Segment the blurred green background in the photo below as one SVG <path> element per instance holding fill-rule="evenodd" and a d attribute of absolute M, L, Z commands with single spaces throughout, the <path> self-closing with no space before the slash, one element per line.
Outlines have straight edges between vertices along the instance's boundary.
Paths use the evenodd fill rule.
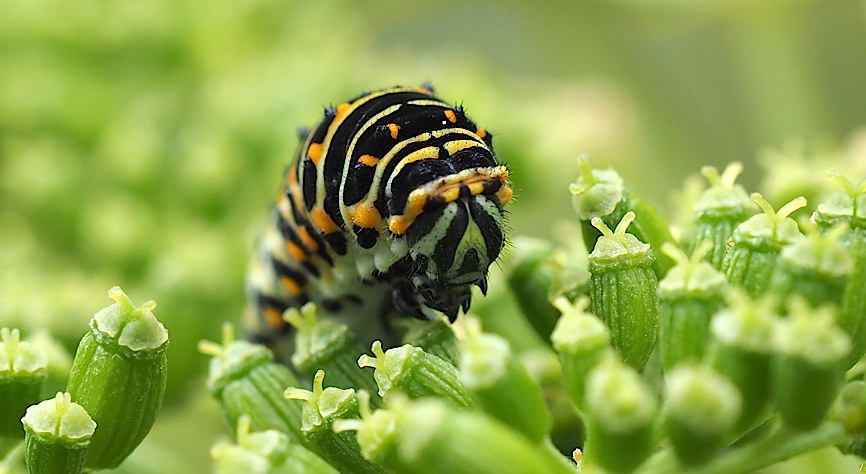
<path fill-rule="evenodd" d="M 124 469 L 129 472 L 206 472 L 209 446 L 227 431 L 203 387 L 206 359 L 195 351 L 200 338 L 217 339 L 221 321 L 237 321 L 243 307 L 243 278 L 248 254 L 285 168 L 297 146 L 296 129 L 316 124 L 323 106 L 339 102 L 363 90 L 431 81 L 443 99 L 463 103 L 474 120 L 494 133 L 498 154 L 511 168 L 517 198 L 512 207 L 512 233 L 559 239 L 571 214 L 567 186 L 577 175 L 577 155 L 587 152 L 596 166 L 615 166 L 631 186 L 674 217 L 676 190 L 703 165 L 721 166 L 735 159 L 747 163 L 743 182 L 783 199 L 795 186 L 823 179 L 822 171 L 832 165 L 858 170 L 850 179 L 858 181 L 866 169 L 866 19 L 864 1 L 687 1 L 683 0 L 406 2 L 235 0 L 194 1 L 6 0 L 0 3 L 0 325 L 21 327 L 26 336 L 47 328 L 72 349 L 92 313 L 111 302 L 102 296 L 118 283 L 137 301 L 153 298 L 172 335 L 169 396 L 155 431 Z M 777 163 L 769 178 L 759 163 Z"/>

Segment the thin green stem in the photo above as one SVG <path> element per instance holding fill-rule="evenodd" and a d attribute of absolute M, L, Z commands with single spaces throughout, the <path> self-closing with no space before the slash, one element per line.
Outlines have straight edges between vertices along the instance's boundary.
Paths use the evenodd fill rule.
<path fill-rule="evenodd" d="M 671 451 L 665 450 L 658 453 L 640 469 L 640 473 L 667 474 L 729 474 L 750 472 L 819 448 L 844 443 L 848 438 L 842 426 L 837 423 L 828 422 L 811 431 L 803 432 L 790 431 L 784 428 L 778 428 L 764 438 L 723 454 L 705 465 L 690 469 L 684 468 L 677 463 Z"/>

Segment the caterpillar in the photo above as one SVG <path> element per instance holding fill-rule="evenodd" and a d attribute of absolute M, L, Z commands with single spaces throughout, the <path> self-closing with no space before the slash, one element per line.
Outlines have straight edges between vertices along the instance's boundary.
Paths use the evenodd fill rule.
<path fill-rule="evenodd" d="M 396 313 L 421 318 L 435 318 L 441 313 L 453 320 L 470 306 L 473 284 L 486 294 L 488 268 L 499 256 L 505 242 L 505 207 L 512 197 L 507 168 L 498 162 L 493 150 L 491 134 L 468 119 L 461 105 L 454 107 L 436 97 L 430 85 L 416 88 L 397 87 L 363 94 L 324 111 L 324 118 L 313 131 L 302 131 L 300 151 L 285 172 L 267 227 L 259 242 L 246 285 L 250 309 L 246 324 L 252 339 L 266 343 L 278 341 L 291 331 L 282 318 L 283 310 L 310 302 L 357 330 L 370 330 L 377 319 Z"/>

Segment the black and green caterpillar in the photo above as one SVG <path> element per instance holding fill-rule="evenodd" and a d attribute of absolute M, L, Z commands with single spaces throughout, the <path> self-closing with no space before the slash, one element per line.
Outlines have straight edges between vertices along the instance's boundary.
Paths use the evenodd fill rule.
<path fill-rule="evenodd" d="M 349 101 L 325 109 L 324 118 L 314 130 L 301 133 L 303 142 L 295 160 L 287 169 L 267 228 L 260 241 L 247 286 L 251 309 L 247 324 L 253 338 L 265 343 L 277 340 L 290 330 L 282 318 L 283 310 L 313 301 L 323 310 L 342 318 L 352 326 L 369 326 L 379 318 L 395 313 L 430 319 L 441 312 L 453 320 L 461 309 L 468 310 L 473 284 L 486 293 L 488 267 L 498 258 L 505 242 L 505 207 L 512 197 L 507 168 L 498 162 L 493 150 L 491 134 L 471 121 L 460 106 L 454 107 L 435 97 L 430 86 L 415 88 L 394 88 L 365 93 Z"/>

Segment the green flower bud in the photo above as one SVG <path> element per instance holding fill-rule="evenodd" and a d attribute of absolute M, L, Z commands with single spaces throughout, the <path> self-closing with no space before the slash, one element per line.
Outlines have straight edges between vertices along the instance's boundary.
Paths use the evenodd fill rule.
<path fill-rule="evenodd" d="M 741 291 L 733 289 L 729 293 L 729 307 L 716 314 L 711 321 L 711 330 L 716 342 L 710 353 L 710 365 L 718 373 L 732 382 L 737 388 L 742 398 L 740 416 L 735 425 L 735 431 L 751 428 L 757 422 L 762 419 L 770 399 L 771 379 L 770 374 L 773 346 L 773 336 L 778 318 L 774 311 L 776 304 L 770 297 L 754 301 Z"/>
<path fill-rule="evenodd" d="M 521 238 L 515 241 L 514 250 L 509 257 L 509 266 L 507 271 L 509 287 L 526 319 L 532 324 L 538 334 L 543 338 L 548 338 L 559 316 L 559 312 L 550 303 L 548 297 L 551 293 L 552 286 L 556 277 L 555 268 L 552 264 L 554 257 L 555 250 L 550 243 L 539 239 Z"/>
<path fill-rule="evenodd" d="M 20 438 L 22 433 L 20 420 L 28 406 L 40 400 L 40 391 L 48 375 L 48 361 L 45 353 L 27 341 L 21 341 L 18 329 L 1 328 L 0 333 L 0 408 L 0 437 Z"/>
<path fill-rule="evenodd" d="M 839 422 L 844 428 L 847 433 L 854 435 L 863 435 L 866 430 L 866 383 L 862 380 L 855 380 L 845 384 L 841 390 L 839 396 L 832 407 L 831 412 L 830 419 Z"/>
<path fill-rule="evenodd" d="M 647 361 L 656 341 L 658 329 L 658 309 L 657 280 L 650 267 L 654 258 L 649 245 L 641 242 L 626 230 L 636 216 L 629 211 L 613 232 L 598 218 L 594 218 L 592 223 L 603 233 L 589 257 L 589 269 L 591 273 L 591 311 L 604 321 L 609 330 L 613 347 L 620 353 L 626 363 L 637 369 L 643 368 Z"/>
<path fill-rule="evenodd" d="M 845 378 L 843 363 L 850 350 L 850 338 L 834 322 L 835 310 L 827 305 L 813 310 L 804 300 L 798 298 L 791 301 L 789 317 L 780 322 L 776 335 L 775 344 L 779 353 L 776 360 L 774 383 L 775 398 L 783 421 L 792 428 L 805 430 L 813 428 L 820 424 L 835 398 Z"/>
<path fill-rule="evenodd" d="M 538 387 L 520 361 L 516 359 L 506 340 L 494 334 L 482 333 L 479 321 L 475 318 L 467 318 L 463 320 L 466 335 L 460 340 L 460 380 L 468 388 L 479 407 L 492 417 L 510 426 L 533 442 L 543 442 L 551 429 L 552 421 L 544 399 Z"/>
<path fill-rule="evenodd" d="M 574 404 L 581 410 L 585 410 L 584 399 L 586 379 L 591 369 L 595 367 L 601 359 L 611 352 L 610 335 L 607 329 L 599 319 L 585 311 L 589 304 L 589 299 L 585 297 L 578 299 L 573 305 L 561 296 L 553 303 L 558 307 L 562 314 L 551 336 L 551 341 L 560 358 L 565 386 Z"/>
<path fill-rule="evenodd" d="M 245 415 L 238 420 L 236 432 L 236 443 L 220 442 L 211 449 L 211 456 L 214 460 L 214 471 L 218 474 L 287 474 L 300 472 L 312 474 L 339 474 L 336 469 L 319 457 L 302 446 L 291 443 L 289 435 L 275 430 L 251 432 L 251 422 L 249 417 Z"/>
<path fill-rule="evenodd" d="M 115 468 L 136 448 L 153 426 L 162 403 L 167 375 L 165 350 L 168 344 L 168 332 L 152 313 L 156 305 L 151 301 L 135 307 L 127 295 L 118 287 L 113 287 L 108 293 L 115 303 L 97 312 L 90 322 L 90 330 L 82 339 L 77 350 L 70 373 L 67 388 L 73 399 L 86 409 L 99 426 L 91 441 L 87 457 L 87 466 L 91 469 Z"/>
<path fill-rule="evenodd" d="M 835 169 L 830 169 L 826 174 L 842 189 L 832 195 L 826 203 L 819 204 L 812 218 L 819 227 L 827 229 L 843 224 L 852 229 L 866 227 L 866 180 L 862 181 L 859 186 L 855 186 Z"/>
<path fill-rule="evenodd" d="M 703 192 L 694 207 L 695 228 L 689 240 L 688 251 L 692 253 L 706 241 L 710 246 L 709 251 L 705 256 L 706 260 L 714 267 L 720 270 L 726 252 L 727 244 L 737 226 L 747 219 L 751 213 L 752 204 L 744 188 L 734 182 L 743 169 L 742 163 L 734 162 L 729 164 L 721 175 L 715 167 L 705 167 L 700 171 L 710 183 L 710 187 Z"/>
<path fill-rule="evenodd" d="M 587 420 L 587 443 L 583 452 L 584 462 L 596 464 L 611 472 L 631 472 L 649 456 L 655 447 L 653 431 L 658 409 L 655 397 L 635 370 L 612 356 L 607 358 L 590 371 L 588 376 L 585 397 Z"/>
<path fill-rule="evenodd" d="M 801 197 L 793 200 L 785 205 L 776 213 L 770 205 L 759 193 L 753 193 L 752 198 L 762 209 L 763 213 L 755 215 L 739 225 L 734 232 L 723 262 L 722 268 L 731 283 L 742 286 L 753 297 L 764 293 L 775 270 L 778 256 L 783 247 L 803 239 L 803 235 L 799 230 L 796 222 L 788 217 L 791 213 L 807 205 L 805 198 Z"/>
<path fill-rule="evenodd" d="M 222 345 L 206 341 L 199 342 L 199 351 L 211 356 L 207 385 L 212 395 L 220 404 L 230 426 L 237 426 L 241 416 L 250 415 L 252 429 L 257 431 L 276 430 L 290 435 L 295 442 L 305 443 L 306 439 L 301 430 L 301 408 L 298 404 L 286 400 L 282 395 L 284 388 L 291 386 L 298 386 L 299 382 L 286 366 L 275 362 L 273 353 L 264 346 L 243 340 L 235 340 L 231 324 L 224 324 L 223 329 L 223 338 Z"/>
<path fill-rule="evenodd" d="M 442 317 L 431 320 L 412 319 L 405 321 L 409 324 L 409 328 L 404 338 L 404 343 L 422 348 L 426 352 L 437 356 L 449 363 L 456 366 L 459 360 L 460 355 L 457 347 L 457 339 L 451 326 L 447 319 Z M 357 363 L 355 363 L 355 368 L 358 368 Z"/>
<path fill-rule="evenodd" d="M 459 373 L 454 366 L 434 355 L 425 353 L 422 349 L 407 344 L 384 352 L 380 341 L 375 341 L 372 345 L 373 358 L 365 354 L 358 359 L 358 365 L 362 367 L 371 367 L 375 369 L 374 376 L 379 388 L 378 394 L 387 400 L 395 391 L 412 398 L 418 398 L 430 396 L 441 398 L 457 406 L 473 406 L 474 404 L 466 388 L 459 380 Z"/>
<path fill-rule="evenodd" d="M 363 390 L 358 392 L 356 397 L 360 419 L 340 419 L 334 421 L 332 428 L 336 433 L 343 433 L 347 431 L 356 431 L 356 438 L 363 456 L 374 464 L 388 468 L 395 472 L 399 472 L 395 467 L 400 465 L 399 459 L 396 455 L 395 443 L 396 433 L 396 421 L 397 417 L 395 411 L 391 409 L 379 409 L 372 411 L 370 404 L 370 394 Z"/>
<path fill-rule="evenodd" d="M 842 299 L 839 326 L 845 330 L 852 342 L 852 349 L 845 363 L 850 366 L 860 359 L 866 351 L 866 179 L 857 188 L 835 170 L 831 170 L 827 173 L 843 190 L 833 194 L 827 203 L 820 204 L 812 217 L 821 230 L 826 231 L 836 225 L 845 225 L 850 230 L 840 239 L 848 249 L 853 261 L 853 266 Z"/>
<path fill-rule="evenodd" d="M 671 257 L 677 263 L 659 283 L 658 292 L 659 296 L 660 346 L 663 368 L 668 369 L 673 368 L 677 363 L 689 360 L 696 361 L 702 358 L 709 344 L 710 338 L 710 322 L 713 315 L 725 306 L 724 296 L 729 287 L 725 276 L 704 259 L 711 246 L 708 241 L 703 241 L 690 258 L 672 244 L 666 242 L 662 247 L 662 251 Z"/>
<path fill-rule="evenodd" d="M 292 308 L 285 311 L 285 319 L 296 328 L 294 352 L 291 358 L 292 365 L 303 375 L 311 377 L 319 370 L 326 370 L 333 385 L 352 387 L 370 390 L 376 389 L 375 382 L 370 375 L 359 368 L 356 361 L 359 355 L 363 353 L 364 349 L 357 340 L 354 334 L 347 326 L 330 319 L 318 319 L 315 303 L 308 303 L 300 309 Z"/>
<path fill-rule="evenodd" d="M 591 223 L 593 218 L 600 218 L 609 229 L 619 224 L 628 212 L 632 212 L 639 216 L 632 227 L 632 233 L 639 241 L 648 243 L 654 248 L 660 248 L 662 243 L 674 240 L 671 234 L 667 223 L 653 206 L 628 191 L 618 173 L 613 170 L 595 170 L 591 168 L 587 157 L 582 155 L 578 158 L 582 176 L 569 186 L 569 190 L 572 194 L 572 202 L 582 224 L 583 237 L 587 249 L 593 249 L 601 235 L 596 225 Z M 664 256 L 651 262 L 657 277 L 661 278 L 674 263 Z"/>
<path fill-rule="evenodd" d="M 358 430 L 357 438 L 365 455 L 375 462 L 384 465 L 389 471 L 410 474 L 475 474 L 485 472 L 542 473 L 559 474 L 574 473 L 573 467 L 561 456 L 551 450 L 541 449 L 507 427 L 477 411 L 457 409 L 437 399 L 427 399 L 415 401 L 397 400 L 390 408 L 378 410 L 372 414 L 362 409 L 362 420 L 340 420 L 334 427 L 338 430 Z"/>
<path fill-rule="evenodd" d="M 707 367 L 686 365 L 677 367 L 670 371 L 665 378 L 666 388 L 665 410 L 666 430 L 674 451 L 681 462 L 688 465 L 698 465 L 708 460 L 726 443 L 728 435 L 740 413 L 741 397 L 736 387 L 727 379 L 715 373 Z"/>
<path fill-rule="evenodd" d="M 866 383 L 862 380 L 857 380 L 848 383 L 843 387 L 831 410 L 830 419 L 840 424 L 848 435 L 845 442 L 837 446 L 844 454 L 853 454 L 862 458 L 866 456 Z"/>
<path fill-rule="evenodd" d="M 97 425 L 82 406 L 72 402 L 69 393 L 58 392 L 55 398 L 29 407 L 21 420 L 25 433 L 25 462 L 31 474 L 76 474 L 84 470 L 87 450 Z"/>
<path fill-rule="evenodd" d="M 383 469 L 365 460 L 361 454 L 357 441 L 351 433 L 333 431 L 332 427 L 335 420 L 342 418 L 356 418 L 360 413 L 354 389 L 323 388 L 323 381 L 325 373 L 320 370 L 315 374 L 312 391 L 289 387 L 284 394 L 286 398 L 304 401 L 302 415 L 302 429 L 312 450 L 316 452 L 341 472 L 364 473 L 384 473 Z"/>
<path fill-rule="evenodd" d="M 782 248 L 770 285 L 771 292 L 784 301 L 791 294 L 801 295 L 814 307 L 827 303 L 841 304 L 848 279 L 853 267 L 851 254 L 839 239 L 845 228 L 839 226 L 833 231 L 824 234 L 814 233 L 804 239 Z"/>

